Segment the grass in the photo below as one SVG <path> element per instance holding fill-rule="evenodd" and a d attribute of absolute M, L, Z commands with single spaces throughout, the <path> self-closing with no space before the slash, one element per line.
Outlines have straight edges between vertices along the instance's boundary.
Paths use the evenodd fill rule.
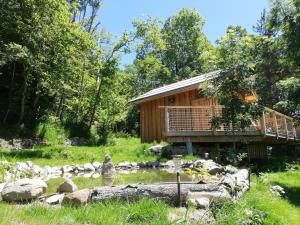
<path fill-rule="evenodd" d="M 46 147 L 38 146 L 31 150 L 14 151 L 4 150 L 0 150 L 0 160 L 6 160 L 10 162 L 25 161 L 31 161 L 35 164 L 40 165 L 53 165 L 80 164 L 89 162 L 98 161 L 102 162 L 106 154 L 110 155 L 115 163 L 126 161 L 135 162 L 155 160 L 160 159 L 156 156 L 151 155 L 148 148 L 154 144 L 141 144 L 139 138 L 129 137 L 131 138 L 115 138 L 115 145 L 107 146 L 91 147 L 87 146 L 81 147 L 58 147 L 54 146 Z"/>
<path fill-rule="evenodd" d="M 11 204 L 0 203 L 0 225 L 15 224 L 47 225 L 54 224 L 58 224 L 62 225 L 67 224 L 102 224 L 100 225 L 113 224 L 168 224 L 167 219 L 167 214 L 168 206 L 164 203 L 149 199 L 145 199 L 143 200 L 129 203 L 116 201 L 90 204 L 86 206 L 78 207 L 65 206 L 63 207 L 54 207 L 50 206 L 46 207 L 39 204 L 25 205 L 18 206 Z"/>
<path fill-rule="evenodd" d="M 18 205 L 3 203 L 0 202 L 0 224 L 80 224 L 168 224 L 167 220 L 167 216 L 170 206 L 158 201 L 149 199 L 145 199 L 134 202 L 123 202 L 115 201 L 109 202 L 95 203 L 75 208 L 68 206 L 61 207 L 49 206 L 44 206 L 37 203 L 29 205 Z M 300 217 L 300 178 L 300 170 L 295 171 L 275 172 L 269 172 L 259 176 L 253 174 L 251 182 L 251 189 L 235 204 L 231 202 L 226 202 L 213 206 L 214 214 L 216 218 L 217 224 L 236 225 L 243 224 L 290 225 L 299 225 Z M 81 188 L 93 187 L 102 182 L 97 179 L 88 182 L 82 178 L 78 178 L 73 181 Z M 272 185 L 282 185 L 287 193 L 284 197 L 278 197 L 272 194 L 269 190 Z M 59 178 L 48 182 L 49 186 L 48 193 L 53 193 L 58 185 L 63 180 Z M 132 175 L 128 175 L 129 180 Z"/>
<path fill-rule="evenodd" d="M 251 189 L 239 200 L 237 204 L 227 203 L 222 204 L 222 208 L 216 206 L 216 212 L 215 212 L 218 224 L 243 224 L 252 220 L 252 224 L 274 224 L 283 225 L 287 224 L 292 225 L 299 225 L 300 217 L 300 170 L 296 171 L 278 172 L 267 173 L 262 176 L 252 176 Z M 287 194 L 283 197 L 278 197 L 273 195 L 269 190 L 272 185 L 281 185 L 285 190 Z"/>

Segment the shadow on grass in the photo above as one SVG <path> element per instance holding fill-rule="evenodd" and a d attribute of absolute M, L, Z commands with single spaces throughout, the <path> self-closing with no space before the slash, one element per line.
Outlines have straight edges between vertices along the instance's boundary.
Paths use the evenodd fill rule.
<path fill-rule="evenodd" d="M 23 159 L 32 158 L 51 158 L 51 157 L 44 154 L 42 150 L 22 150 L 18 151 L 0 151 L 0 157 L 7 158 Z"/>
<path fill-rule="evenodd" d="M 299 159 L 295 158 L 296 157 L 282 156 L 273 157 L 273 158 L 269 160 L 266 159 L 262 160 L 258 160 L 252 161 L 251 167 L 252 171 L 252 172 L 257 174 L 261 172 L 281 172 L 286 171 L 290 164 L 291 165 L 295 165 L 300 162 Z"/>
<path fill-rule="evenodd" d="M 288 186 L 279 182 L 276 182 L 273 184 L 281 186 L 284 189 L 285 193 L 285 198 L 292 204 L 297 207 L 300 207 L 300 187 L 294 186 Z"/>

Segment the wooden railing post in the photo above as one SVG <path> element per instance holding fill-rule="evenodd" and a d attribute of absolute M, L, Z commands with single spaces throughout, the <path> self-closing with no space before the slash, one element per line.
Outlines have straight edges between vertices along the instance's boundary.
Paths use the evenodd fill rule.
<path fill-rule="evenodd" d="M 213 104 L 211 107 L 212 116 L 211 117 L 211 122 L 215 116 L 215 107 Z M 212 127 L 213 134 L 214 136 L 216 133 L 216 128 L 214 127 Z M 212 122 L 211 125 L 212 126 Z"/>
<path fill-rule="evenodd" d="M 272 117 L 274 121 L 276 132 L 277 139 L 279 136 L 278 125 L 277 120 L 276 113 L 274 110 L 272 113 Z"/>
<path fill-rule="evenodd" d="M 288 139 L 288 129 L 286 119 L 286 117 L 282 117 L 284 118 L 284 124 L 286 136 L 286 139 Z"/>
<path fill-rule="evenodd" d="M 296 129 L 293 119 L 292 122 L 292 126 L 294 139 L 296 140 L 297 136 Z"/>
<path fill-rule="evenodd" d="M 169 116 L 168 107 L 165 107 L 165 130 L 167 136 L 169 132 Z"/>
<path fill-rule="evenodd" d="M 261 121 L 261 133 L 265 135 L 266 135 L 266 131 L 265 116 L 265 110 L 263 110 Z"/>

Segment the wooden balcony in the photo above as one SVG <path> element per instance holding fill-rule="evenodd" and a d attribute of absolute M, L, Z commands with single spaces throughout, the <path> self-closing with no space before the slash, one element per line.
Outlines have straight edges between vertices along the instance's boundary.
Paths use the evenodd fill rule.
<path fill-rule="evenodd" d="M 281 140 L 295 141 L 300 140 L 300 127 L 295 127 L 294 123 L 292 118 L 268 108 L 264 109 L 263 114 L 260 120 L 252 122 L 251 126 L 245 129 L 234 128 L 231 126 L 225 126 L 223 125 L 217 128 L 212 128 L 211 124 L 212 118 L 221 116 L 223 106 L 168 106 L 164 107 L 165 112 L 165 135 L 169 141 L 184 141 L 184 138 L 202 141 L 232 141 L 235 139 L 239 140 L 262 141 L 265 139 L 272 140 Z"/>

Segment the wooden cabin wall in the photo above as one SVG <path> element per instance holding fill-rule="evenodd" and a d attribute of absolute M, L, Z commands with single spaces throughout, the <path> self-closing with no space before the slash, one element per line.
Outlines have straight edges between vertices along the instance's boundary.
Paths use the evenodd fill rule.
<path fill-rule="evenodd" d="M 139 105 L 140 111 L 141 133 L 141 140 L 144 144 L 144 142 L 151 142 L 155 141 L 159 142 L 161 141 L 165 141 L 164 131 L 165 131 L 164 109 L 158 107 L 161 106 L 194 106 L 217 105 L 215 99 L 205 99 L 199 95 L 199 91 L 195 88 L 194 90 L 182 92 L 180 93 L 164 97 L 142 103 Z"/>

